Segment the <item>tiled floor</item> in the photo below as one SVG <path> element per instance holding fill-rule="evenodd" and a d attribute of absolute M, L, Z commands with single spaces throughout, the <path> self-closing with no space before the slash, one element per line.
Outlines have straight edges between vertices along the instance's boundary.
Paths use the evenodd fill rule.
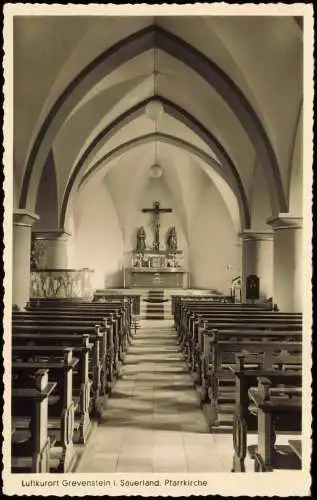
<path fill-rule="evenodd" d="M 117 382 L 112 395 L 108 400 L 102 416 L 101 423 L 93 432 L 75 472 L 229 472 L 232 464 L 232 435 L 209 434 L 203 413 L 200 409 L 197 396 L 192 384 L 192 380 L 179 352 L 175 332 L 170 321 L 143 321 L 129 349 L 123 369 L 123 377 Z"/>

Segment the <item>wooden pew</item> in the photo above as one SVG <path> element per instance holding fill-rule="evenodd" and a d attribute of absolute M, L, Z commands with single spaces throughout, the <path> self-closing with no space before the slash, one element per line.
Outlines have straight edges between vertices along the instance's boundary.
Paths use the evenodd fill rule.
<path fill-rule="evenodd" d="M 301 351 L 302 329 L 302 314 L 282 313 L 259 307 L 216 304 L 210 302 L 183 300 L 179 309 L 178 324 L 179 341 L 185 356 L 193 373 L 196 384 L 200 386 L 202 406 L 206 405 L 210 407 L 209 417 L 212 431 L 217 428 L 220 411 L 225 407 L 229 418 L 228 425 L 233 414 L 232 407 L 234 395 L 232 391 L 233 381 L 228 368 L 232 367 L 234 353 L 243 350 L 257 350 L 266 351 L 266 358 L 269 359 L 270 350 L 278 351 L 277 347 L 290 349 L 294 361 L 294 354 Z"/>
<path fill-rule="evenodd" d="M 285 352 L 274 356 L 264 355 L 257 355 L 236 354 L 236 365 L 230 368 L 235 377 L 235 407 L 233 423 L 233 443 L 234 451 L 232 472 L 245 472 L 245 460 L 247 448 L 247 434 L 253 431 L 257 431 L 257 411 L 250 411 L 250 403 L 248 393 L 249 389 L 257 384 L 259 377 L 269 377 L 274 386 L 282 385 L 288 387 L 300 388 L 302 381 L 302 362 L 301 355 L 293 355 Z"/>
<path fill-rule="evenodd" d="M 272 332 L 272 336 L 263 338 L 261 331 L 253 331 L 252 336 L 247 332 L 241 332 L 239 338 L 231 337 L 232 332 L 221 331 L 219 332 L 214 332 L 213 336 L 209 335 L 204 335 L 204 353 L 201 360 L 200 369 L 201 384 L 200 386 L 201 406 L 208 405 L 210 412 L 210 426 L 211 430 L 215 430 L 219 425 L 219 416 L 224 410 L 222 405 L 227 401 L 229 415 L 232 415 L 232 402 L 234 399 L 234 388 L 235 378 L 230 368 L 236 365 L 236 354 L 243 352 L 247 353 L 265 354 L 264 362 L 262 360 L 262 365 L 268 366 L 272 365 L 274 357 L 284 351 L 291 355 L 301 355 L 302 342 L 298 342 L 285 340 L 284 332 Z M 298 358 L 292 357 L 298 363 Z M 231 419 L 228 420 L 230 425 Z"/>
<path fill-rule="evenodd" d="M 205 303 L 212 304 L 218 306 L 243 306 L 245 305 L 250 306 L 250 304 L 236 304 L 232 297 L 225 296 L 212 294 L 208 294 L 204 295 L 194 295 L 190 296 L 176 295 L 171 295 L 171 299 L 172 303 L 171 305 L 172 313 L 176 319 L 179 317 L 180 311 L 183 305 L 188 303 L 193 304 Z M 256 307 L 269 307 L 266 305 L 259 305 Z"/>
<path fill-rule="evenodd" d="M 261 329 L 255 330 L 238 330 L 232 329 L 230 330 L 219 330 L 205 331 L 201 337 L 199 345 L 199 358 L 201 370 L 205 367 L 212 367 L 213 371 L 221 370 L 222 363 L 228 365 L 235 363 L 235 354 L 243 349 L 247 350 L 251 348 L 264 348 L 275 351 L 280 351 L 285 345 L 285 349 L 291 348 L 295 352 L 301 352 L 302 341 L 301 343 L 302 336 L 301 332 L 291 332 L 291 337 L 288 331 L 275 330 L 273 329 L 264 333 Z"/>
<path fill-rule="evenodd" d="M 257 331 L 262 330 L 262 336 L 267 337 L 269 332 L 277 331 L 286 332 L 285 337 L 288 333 L 288 339 L 298 340 L 302 335 L 302 322 L 297 320 L 279 320 L 278 318 L 275 320 L 263 318 L 262 316 L 254 315 L 251 319 L 244 322 L 232 315 L 224 320 L 218 319 L 207 321 L 194 321 L 189 330 L 180 341 L 180 346 L 184 353 L 185 358 L 189 364 L 190 368 L 195 372 L 201 353 L 201 339 L 203 334 L 207 332 L 229 330 L 233 338 L 236 331 L 236 337 L 239 337 L 241 331 Z"/>
<path fill-rule="evenodd" d="M 49 308 L 43 307 L 31 309 L 27 311 L 33 314 L 52 314 L 63 317 L 68 316 L 77 316 L 75 315 L 84 316 L 84 315 L 91 316 L 101 316 L 108 319 L 108 323 L 110 320 L 115 326 L 116 331 L 115 335 L 118 335 L 118 339 L 122 344 L 122 350 L 126 349 L 127 345 L 131 342 L 132 337 L 131 326 L 131 319 L 126 315 L 126 311 L 122 308 L 118 307 L 114 307 L 110 304 L 102 304 L 97 307 L 93 304 L 89 303 L 75 306 L 69 305 L 65 305 L 61 308 L 59 305 L 50 307 Z M 18 313 L 14 313 L 14 317 L 17 318 L 26 312 Z"/>
<path fill-rule="evenodd" d="M 46 313 L 44 307 L 34 308 L 30 307 L 28 311 L 13 314 L 13 357 L 18 351 L 21 360 L 21 352 L 34 355 L 34 351 L 42 355 L 47 351 L 60 349 L 60 343 L 68 345 L 76 351 L 79 356 L 80 364 L 77 371 L 78 380 L 75 384 L 74 392 L 75 400 L 79 395 L 79 413 L 80 417 L 79 434 L 79 442 L 85 442 L 90 422 L 88 410 L 90 397 L 90 385 L 87 372 L 87 358 L 83 358 L 83 345 L 79 346 L 78 342 L 86 337 L 87 341 L 92 343 L 94 349 L 89 348 L 88 356 L 91 351 L 98 354 L 96 363 L 92 363 L 94 385 L 98 388 L 96 392 L 99 396 L 103 386 L 102 381 L 106 378 L 105 386 L 113 384 L 114 373 L 118 372 L 117 359 L 110 359 L 112 365 L 108 367 L 111 342 L 117 345 L 116 352 L 120 362 L 124 345 L 121 333 L 129 331 L 129 315 L 122 303 L 118 304 L 89 305 L 80 303 L 74 307 L 73 302 L 62 304 L 58 300 L 58 308 L 52 306 Z M 70 451 L 64 447 L 60 471 L 64 471 L 70 467 Z M 26 371 L 34 368 L 35 362 L 28 361 L 28 367 L 20 361 L 17 369 Z M 102 318 L 106 319 L 106 325 L 95 328 L 96 320 Z M 57 369 L 46 359 L 36 359 L 37 363 L 43 362 L 52 369 Z M 105 336 L 101 330 L 105 330 L 109 335 Z M 96 355 L 89 361 L 96 360 Z M 23 341 L 23 346 L 17 345 Z M 85 337 L 81 333 L 86 331 Z M 31 342 L 34 346 L 27 346 Z M 50 346 L 45 345 L 50 341 Z M 79 380 L 85 380 L 81 384 Z M 93 398 L 95 402 L 99 398 Z M 52 423 L 50 418 L 50 427 Z"/>
<path fill-rule="evenodd" d="M 44 311 L 42 310 L 51 311 L 64 309 L 76 311 L 77 310 L 94 312 L 107 311 L 111 312 L 115 312 L 115 314 L 123 314 L 123 319 L 124 329 L 128 328 L 131 323 L 131 316 L 129 303 L 124 301 L 100 302 L 83 302 L 77 301 L 73 302 L 70 300 L 65 301 L 62 299 L 56 299 L 52 301 L 47 300 L 34 303 L 28 303 L 26 307 L 26 311 Z"/>
<path fill-rule="evenodd" d="M 11 450 L 11 469 L 12 473 L 20 472 L 41 473 L 48 473 L 50 469 L 51 448 L 55 443 L 55 439 L 48 437 L 48 399 L 53 392 L 57 384 L 54 382 L 49 381 L 48 370 L 36 370 L 34 374 L 33 384 L 28 387 L 24 383 L 24 387 L 13 387 L 11 394 L 12 427 Z M 27 431 L 19 429 L 16 423 L 20 418 L 28 419 L 29 423 Z"/>
<path fill-rule="evenodd" d="M 182 350 L 192 369 L 195 369 L 195 359 L 197 355 L 197 344 L 199 340 L 199 332 L 208 329 L 216 328 L 223 329 L 239 329 L 239 325 L 245 329 L 286 329 L 295 331 L 301 329 L 302 321 L 301 315 L 293 314 L 287 314 L 276 312 L 264 311 L 260 309 L 252 309 L 247 312 L 235 309 L 234 311 L 228 311 L 227 307 L 223 307 L 221 310 L 216 312 L 208 308 L 199 309 L 199 314 L 190 309 L 185 311 L 186 319 L 183 318 L 182 325 L 179 332 L 179 342 Z"/>
<path fill-rule="evenodd" d="M 178 324 L 176 329 L 180 337 L 188 328 L 190 319 L 197 319 L 201 320 L 210 318 L 213 316 L 220 316 L 224 318 L 228 318 L 234 315 L 238 317 L 241 316 L 241 319 L 254 316 L 256 313 L 260 314 L 269 318 L 274 318 L 279 317 L 282 319 L 286 319 L 291 316 L 288 314 L 263 310 L 254 308 L 249 309 L 245 308 L 242 309 L 237 307 L 233 309 L 232 308 L 224 307 L 217 309 L 204 306 L 206 307 L 189 307 L 183 308 L 180 320 Z M 298 316 L 292 312 L 291 318 L 300 320 L 302 316 Z"/>
<path fill-rule="evenodd" d="M 59 347 L 68 347 L 72 348 L 74 355 L 79 360 L 78 365 L 73 372 L 73 399 L 77 408 L 75 411 L 75 422 L 74 443 L 84 444 L 91 430 L 91 424 L 90 413 L 94 414 L 95 410 L 94 405 L 97 405 L 93 393 L 91 396 L 92 382 L 89 378 L 89 358 L 93 345 L 89 341 L 89 335 L 57 335 L 47 334 L 43 335 L 39 334 L 25 334 L 13 334 L 12 339 L 12 348 L 14 354 L 16 347 L 20 350 L 27 349 L 31 349 L 32 353 L 41 353 L 50 352 L 54 353 Z M 76 419 L 79 422 L 77 427 Z"/>
<path fill-rule="evenodd" d="M 249 310 L 238 308 L 237 307 L 233 310 L 227 306 L 217 309 L 208 305 L 195 309 L 190 307 L 185 310 L 179 333 L 179 342 L 182 349 L 191 369 L 195 372 L 197 363 L 199 338 L 202 333 L 207 330 L 216 329 L 248 330 L 252 329 L 275 330 L 290 330 L 295 333 L 300 333 L 302 325 L 302 318 L 301 314 L 285 313 L 266 311 L 260 308 L 252 308 Z"/>
<path fill-rule="evenodd" d="M 78 359 L 73 357 L 73 353 L 72 349 L 63 347 L 58 348 L 54 346 L 54 359 L 46 359 L 53 351 L 47 347 L 42 348 L 41 354 L 32 347 L 23 346 L 19 348 L 17 346 L 13 348 L 12 357 L 13 388 L 19 389 L 25 385 L 26 378 L 33 379 L 36 372 L 40 369 L 49 369 L 51 381 L 58 382 L 48 401 L 48 425 L 49 429 L 57 439 L 56 443 L 61 447 L 61 455 L 58 467 L 56 472 L 68 472 L 73 465 L 75 458 L 73 443 L 74 425 L 74 416 L 75 406 L 72 397 L 72 386 L 73 370 L 78 363 Z M 25 421 L 26 429 L 29 423 Z M 22 421 L 19 425 L 23 425 Z"/>
<path fill-rule="evenodd" d="M 95 401 L 99 399 L 100 394 L 105 395 L 111 392 L 115 379 L 120 373 L 120 367 L 124 360 L 124 355 L 127 349 L 127 339 L 122 340 L 122 332 L 119 328 L 117 319 L 112 317 L 112 312 L 110 317 L 102 317 L 100 313 L 86 315 L 76 310 L 76 315 L 67 309 L 61 313 L 58 311 L 54 311 L 55 315 L 50 312 L 43 311 L 39 312 L 13 313 L 13 330 L 22 332 L 28 328 L 32 333 L 36 333 L 36 328 L 43 332 L 60 333 L 65 333 L 65 329 L 67 328 L 66 332 L 94 334 L 98 336 L 92 338 L 92 342 L 95 343 L 93 354 L 94 380 L 93 388 L 95 392 Z M 99 350 L 99 363 L 95 360 L 98 359 L 97 352 Z M 96 342 L 100 338 L 99 347 Z M 100 325 L 95 324 L 99 320 Z"/>
<path fill-rule="evenodd" d="M 93 326 L 99 330 L 105 328 L 106 338 L 101 337 L 100 347 L 96 346 L 96 351 L 98 348 L 99 356 L 95 352 L 93 365 L 96 369 L 94 388 L 96 392 L 96 398 L 99 398 L 100 393 L 105 394 L 111 392 L 115 379 L 115 374 L 119 368 L 119 363 L 123 362 L 125 353 L 127 349 L 126 342 L 121 340 L 122 335 L 119 330 L 117 321 L 112 314 L 103 317 L 101 313 L 91 314 L 76 312 L 76 314 L 68 311 L 57 312 L 54 314 L 45 312 L 37 312 L 19 313 L 13 315 L 15 327 L 24 324 L 42 326 L 54 326 L 61 325 L 74 327 L 78 325 L 78 330 L 82 331 L 82 327 Z M 98 379 L 102 385 L 96 384 Z M 100 357 L 100 362 L 97 364 L 98 357 Z"/>
<path fill-rule="evenodd" d="M 16 319 L 23 318 L 28 318 L 27 314 L 33 314 L 29 317 L 37 317 L 41 319 L 45 318 L 50 319 L 56 317 L 63 319 L 71 317 L 73 321 L 82 319 L 86 321 L 90 320 L 96 323 L 107 321 L 108 325 L 112 324 L 114 329 L 117 330 L 112 334 L 118 336 L 118 342 L 120 342 L 120 349 L 122 353 L 126 351 L 129 343 L 131 343 L 132 338 L 132 334 L 130 326 L 130 319 L 127 319 L 124 308 L 114 307 L 110 304 L 103 304 L 97 307 L 92 302 L 75 306 L 70 305 L 51 307 L 47 308 L 43 307 L 30 309 L 26 312 L 13 313 L 13 317 Z"/>
<path fill-rule="evenodd" d="M 265 377 L 258 377 L 258 387 L 248 389 L 249 397 L 256 407 L 257 411 L 258 425 L 258 445 L 248 447 L 249 454 L 254 460 L 255 472 L 269 472 L 278 469 L 301 468 L 301 464 L 296 454 L 285 454 L 285 447 L 281 447 L 275 444 L 276 436 L 277 432 L 285 431 L 300 434 L 301 430 L 302 407 L 301 388 L 274 388 L 271 380 Z"/>
<path fill-rule="evenodd" d="M 77 336 L 89 335 L 89 342 L 93 344 L 91 352 L 90 367 L 90 371 L 93 382 L 92 386 L 93 394 L 93 408 L 94 412 L 98 412 L 98 407 L 97 402 L 101 396 L 106 394 L 107 390 L 107 367 L 106 363 L 107 341 L 107 330 L 100 327 L 83 326 L 79 327 L 72 325 L 65 326 L 61 324 L 57 324 L 49 326 L 22 324 L 12 323 L 12 333 L 13 337 L 19 334 L 25 334 L 29 336 L 38 334 L 50 336 L 51 335 L 66 345 L 73 345 L 70 343 L 74 342 L 74 347 L 78 346 L 78 339 L 74 338 Z"/>
<path fill-rule="evenodd" d="M 204 308 L 208 308 L 210 310 L 215 310 L 231 312 L 238 311 L 268 311 L 273 309 L 266 305 L 261 304 L 257 305 L 243 304 L 228 304 L 224 303 L 220 304 L 209 300 L 197 299 L 193 300 L 192 298 L 190 299 L 184 299 L 180 300 L 177 306 L 174 311 L 174 317 L 175 327 L 178 332 L 186 310 L 191 309 L 191 310 L 195 309 L 198 311 L 199 309 L 204 310 Z"/>
<path fill-rule="evenodd" d="M 193 311 L 189 310 L 183 322 L 179 335 L 180 343 L 183 337 L 189 338 L 194 334 L 194 330 L 199 327 L 203 327 L 207 329 L 216 328 L 213 326 L 215 323 L 220 324 L 233 323 L 237 325 L 240 324 L 252 324 L 253 320 L 260 321 L 264 324 L 274 323 L 277 324 L 285 325 L 289 324 L 291 326 L 293 325 L 302 326 L 302 315 L 291 313 L 286 314 L 277 312 L 256 311 L 254 310 L 246 312 L 236 311 L 216 311 L 205 310 Z"/>
<path fill-rule="evenodd" d="M 190 308 L 185 309 L 178 330 L 180 340 L 185 336 L 186 337 L 191 330 L 194 323 L 200 322 L 202 324 L 205 322 L 212 325 L 212 321 L 231 321 L 236 317 L 236 323 L 249 322 L 255 317 L 260 318 L 267 321 L 272 320 L 282 323 L 283 322 L 289 321 L 293 323 L 300 324 L 302 320 L 302 315 L 295 313 L 284 313 L 251 309 L 252 310 L 229 310 L 226 308 L 218 309 L 214 309 L 206 307 L 202 308 Z"/>
<path fill-rule="evenodd" d="M 118 343 L 121 360 L 123 362 L 123 356 L 132 340 L 132 331 L 129 327 L 124 329 L 123 324 L 120 320 L 121 319 L 120 315 L 115 312 L 93 311 L 71 310 L 67 308 L 60 310 L 44 310 L 24 312 L 13 313 L 12 317 L 15 322 L 21 321 L 25 322 L 38 321 L 45 325 L 45 322 L 70 321 L 75 324 L 79 324 L 81 322 L 95 325 L 100 324 L 113 329 L 112 335 L 113 339 L 111 343 Z"/>

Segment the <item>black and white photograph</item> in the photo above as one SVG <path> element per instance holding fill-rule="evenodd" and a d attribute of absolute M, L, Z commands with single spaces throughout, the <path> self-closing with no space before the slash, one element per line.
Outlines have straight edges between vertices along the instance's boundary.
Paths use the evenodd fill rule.
<path fill-rule="evenodd" d="M 45 496 L 168 496 L 310 495 L 311 441 L 312 247 L 313 95 L 313 4 L 208 4 L 184 5 L 85 5 L 5 4 L 3 33 L 4 111 L 4 345 L 3 478 L 5 494 Z"/>

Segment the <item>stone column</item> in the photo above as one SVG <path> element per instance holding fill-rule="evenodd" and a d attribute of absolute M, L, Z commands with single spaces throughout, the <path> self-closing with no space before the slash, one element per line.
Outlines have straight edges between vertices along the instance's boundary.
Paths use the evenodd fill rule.
<path fill-rule="evenodd" d="M 239 235 L 242 241 L 242 259 L 241 282 L 241 286 L 242 302 L 246 302 L 246 277 L 251 274 L 256 274 L 260 280 L 260 300 L 264 300 L 272 297 L 273 291 L 273 230 L 266 230 L 258 231 L 246 229 Z"/>
<path fill-rule="evenodd" d="M 20 308 L 24 308 L 30 296 L 30 264 L 31 242 L 31 228 L 35 221 L 39 220 L 39 218 L 36 214 L 24 209 L 17 209 L 13 215 L 13 258 L 12 281 L 12 305 L 16 305 Z"/>
<path fill-rule="evenodd" d="M 34 234 L 37 240 L 41 241 L 44 251 L 41 264 L 41 269 L 67 269 L 68 265 L 68 254 L 67 249 L 68 239 L 71 234 L 64 230 L 42 230 L 34 232 Z"/>
<path fill-rule="evenodd" d="M 272 226 L 274 233 L 274 268 L 273 300 L 281 311 L 292 312 L 302 312 L 303 308 L 302 300 L 303 292 L 303 269 L 302 260 L 303 256 L 302 225 L 302 218 L 287 214 L 280 214 L 276 217 L 268 219 L 267 223 Z"/>

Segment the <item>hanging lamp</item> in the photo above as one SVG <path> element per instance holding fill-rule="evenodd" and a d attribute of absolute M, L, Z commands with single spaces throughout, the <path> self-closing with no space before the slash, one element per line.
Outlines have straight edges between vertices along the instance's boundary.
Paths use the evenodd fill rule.
<path fill-rule="evenodd" d="M 158 152 L 157 129 L 157 121 L 159 117 L 163 112 L 163 107 L 160 102 L 154 100 L 148 103 L 145 110 L 146 114 L 154 123 L 154 164 L 150 168 L 150 177 L 158 179 L 162 176 L 163 172 L 161 167 L 158 163 Z M 155 97 L 156 94 L 156 77 L 158 73 L 157 66 L 157 52 L 155 47 L 154 50 L 154 67 L 153 71 L 154 75 L 154 87 L 153 91 Z"/>

